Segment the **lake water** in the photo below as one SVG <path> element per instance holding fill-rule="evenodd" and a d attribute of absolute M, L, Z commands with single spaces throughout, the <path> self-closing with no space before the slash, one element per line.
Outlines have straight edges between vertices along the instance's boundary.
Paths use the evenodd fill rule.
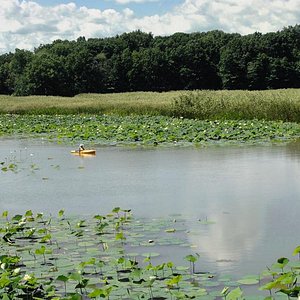
<path fill-rule="evenodd" d="M 94 157 L 79 157 L 70 154 L 71 146 L 53 144 L 39 140 L 14 139 L 1 139 L 0 144 L 0 162 L 17 162 L 18 172 L 0 172 L 0 211 L 8 210 L 12 213 L 23 213 L 28 209 L 56 214 L 60 208 L 65 208 L 67 214 L 89 214 L 106 213 L 116 206 L 132 210 L 136 217 L 155 218 L 168 217 L 185 219 L 186 238 L 193 246 L 193 252 L 200 253 L 203 268 L 210 271 L 239 274 L 257 273 L 280 257 L 285 256 L 290 257 L 294 248 L 300 244 L 298 236 L 300 204 L 300 146 L 296 143 L 280 146 L 272 146 L 185 148 L 159 148 L 96 147 L 98 154 Z M 209 225 L 201 225 L 199 220 L 215 221 Z"/>

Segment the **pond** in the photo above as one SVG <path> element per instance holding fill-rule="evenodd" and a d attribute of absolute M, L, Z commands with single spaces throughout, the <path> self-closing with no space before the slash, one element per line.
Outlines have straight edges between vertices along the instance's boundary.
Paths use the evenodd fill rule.
<path fill-rule="evenodd" d="M 1 191 L 0 202 L 0 211 L 7 210 L 12 213 L 23 213 L 29 209 L 55 214 L 63 207 L 68 215 L 87 215 L 101 213 L 106 213 L 116 206 L 132 210 L 135 217 L 151 219 L 170 218 L 181 221 L 186 239 L 192 246 L 191 252 L 200 254 L 201 269 L 205 271 L 234 274 L 240 276 L 259 273 L 267 265 L 271 265 L 278 257 L 290 256 L 299 241 L 296 229 L 300 227 L 299 209 L 300 184 L 300 146 L 296 143 L 279 146 L 235 146 L 198 148 L 186 147 L 171 148 L 97 147 L 97 155 L 93 157 L 78 157 L 70 154 L 71 145 L 59 145 L 41 140 L 13 139 L 2 139 L 0 145 L 0 160 L 6 163 L 15 162 L 17 166 L 15 172 L 0 172 Z M 172 256 L 179 260 L 186 253 L 187 249 L 182 248 L 172 251 Z"/>

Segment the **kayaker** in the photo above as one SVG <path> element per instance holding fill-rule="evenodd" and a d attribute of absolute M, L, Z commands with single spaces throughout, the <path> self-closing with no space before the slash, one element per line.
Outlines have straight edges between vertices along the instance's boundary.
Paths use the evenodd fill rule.
<path fill-rule="evenodd" d="M 85 150 L 84 146 L 85 145 L 81 144 L 79 146 L 79 152 Z"/>

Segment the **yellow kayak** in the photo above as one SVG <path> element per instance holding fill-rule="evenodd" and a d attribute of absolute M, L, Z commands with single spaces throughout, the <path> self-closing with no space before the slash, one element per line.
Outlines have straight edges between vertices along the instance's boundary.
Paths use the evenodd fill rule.
<path fill-rule="evenodd" d="M 79 150 L 81 151 L 77 150 L 72 150 L 71 152 L 72 154 L 81 155 L 96 155 L 96 150 L 89 149 L 91 150 Z"/>

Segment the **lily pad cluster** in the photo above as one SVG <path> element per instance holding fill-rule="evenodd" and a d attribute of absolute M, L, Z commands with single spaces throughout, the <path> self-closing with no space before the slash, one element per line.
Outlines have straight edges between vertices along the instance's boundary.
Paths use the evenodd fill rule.
<path fill-rule="evenodd" d="M 179 118 L 174 118 L 162 116 L 129 116 L 107 115 L 75 115 L 71 116 L 61 115 L 0 115 L 0 136 L 18 135 L 34 137 L 44 137 L 58 141 L 87 141 L 102 144 L 139 144 L 144 145 L 175 144 L 191 144 L 195 145 L 199 144 L 232 143 L 253 143 L 285 141 L 294 139 L 300 136 L 300 125 L 296 123 L 281 122 L 257 120 L 217 120 L 213 121 L 205 120 L 195 120 Z"/>
<path fill-rule="evenodd" d="M 292 263 L 286 258 L 282 258 L 261 275 L 247 276 L 236 281 L 227 275 L 217 275 L 200 271 L 196 265 L 200 257 L 199 254 L 187 254 L 184 258 L 186 265 L 180 266 L 169 260 L 163 261 L 159 252 L 160 247 L 169 246 L 186 247 L 189 253 L 189 244 L 179 235 L 175 235 L 183 229 L 183 221 L 174 222 L 170 220 L 138 220 L 133 217 L 130 210 L 126 210 L 116 207 L 110 213 L 84 218 L 76 216 L 66 218 L 64 210 L 60 210 L 57 216 L 46 216 L 42 213 L 34 214 L 31 210 L 12 216 L 5 210 L 2 214 L 0 230 L 1 235 L 0 278 L 0 299 L 101 299 L 208 299 L 264 299 L 263 295 L 245 296 L 242 287 L 261 285 L 262 290 L 270 291 L 270 296 L 265 299 L 286 299 L 290 297 L 298 296 L 300 290 L 297 281 L 300 275 L 300 265 L 297 261 Z M 300 254 L 299 246 L 293 254 Z"/>
<path fill-rule="evenodd" d="M 265 299 L 274 299 L 276 296 L 276 294 L 285 294 L 287 299 L 295 298 L 299 299 L 300 295 L 300 287 L 299 283 L 300 275 L 300 260 L 296 261 L 291 261 L 285 257 L 280 257 L 272 266 L 267 268 L 262 274 L 262 278 L 270 278 L 266 283 L 259 288 L 262 290 L 266 290 L 270 292 L 270 296 Z M 294 249 L 293 255 L 299 255 L 300 251 L 300 245 Z"/>

